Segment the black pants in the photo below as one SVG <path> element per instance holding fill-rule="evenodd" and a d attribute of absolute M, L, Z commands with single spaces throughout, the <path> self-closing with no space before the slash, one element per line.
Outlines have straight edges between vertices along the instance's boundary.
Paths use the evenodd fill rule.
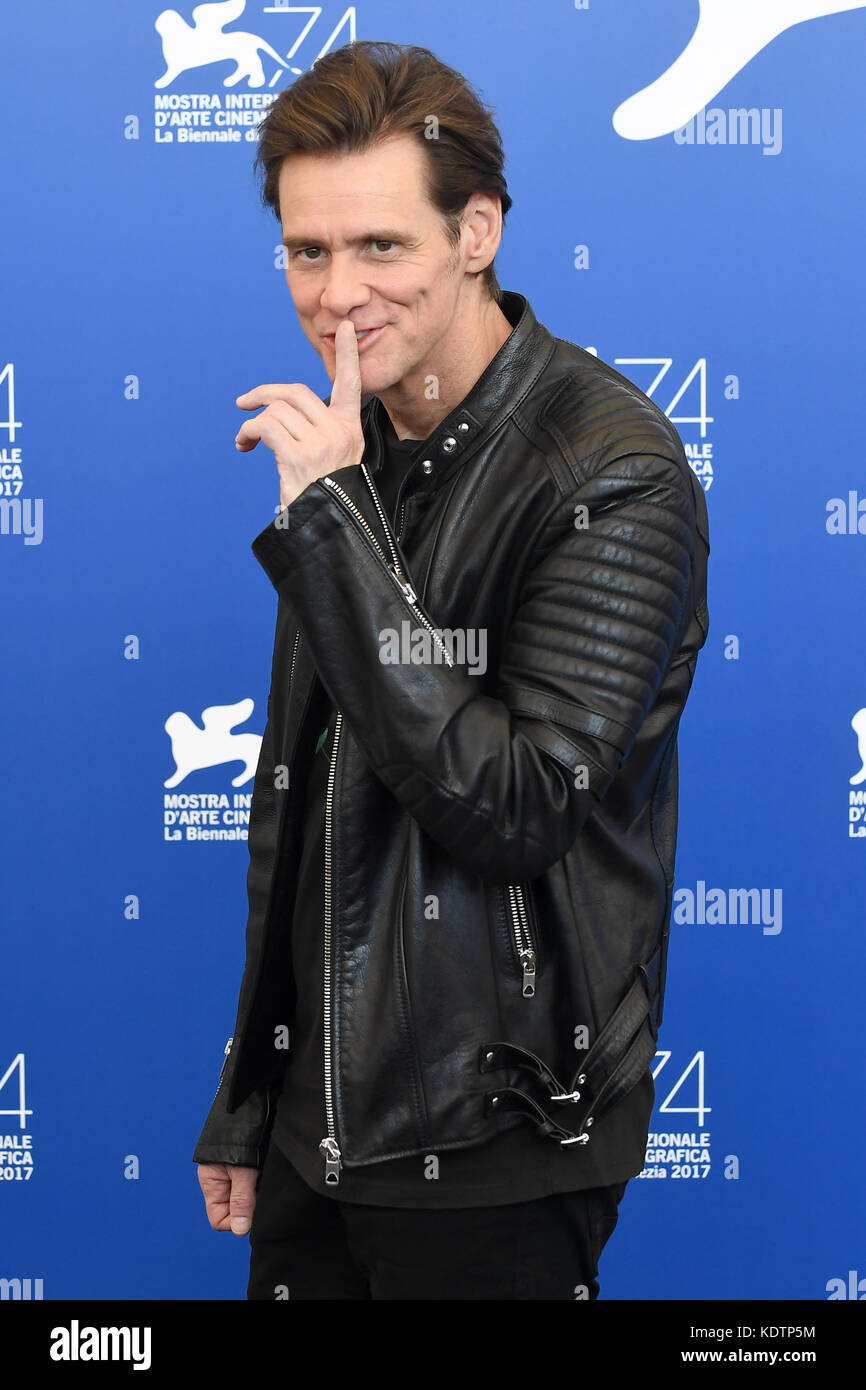
<path fill-rule="evenodd" d="M 348 1203 L 316 1194 L 304 1181 L 274 1143 L 270 1143 L 263 1166 L 250 1234 L 251 1254 L 248 1300 L 428 1300 L 595 1299 L 598 1295 L 597 1266 L 600 1253 L 616 1225 L 625 1183 L 577 1191 L 504 1206 L 460 1209 L 399 1208 Z"/>

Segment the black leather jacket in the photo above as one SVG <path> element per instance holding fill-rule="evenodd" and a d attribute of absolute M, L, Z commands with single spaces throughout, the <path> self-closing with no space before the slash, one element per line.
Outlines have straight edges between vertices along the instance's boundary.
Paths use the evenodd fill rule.
<path fill-rule="evenodd" d="M 623 1098 L 649 1068 L 661 1022 L 677 828 L 677 731 L 707 629 L 707 504 L 674 428 L 657 406 L 612 367 L 540 325 L 525 297 L 507 291 L 502 303 L 514 331 L 462 402 L 419 444 L 400 490 L 393 529 L 380 506 L 373 482 L 381 454 L 381 401 L 363 396 L 364 459 L 311 484 L 258 535 L 252 548 L 279 594 L 268 715 L 251 803 L 246 956 L 235 1029 L 193 1161 L 263 1166 L 293 1015 L 291 924 L 306 776 L 315 732 L 306 717 L 316 678 L 338 710 L 326 804 L 325 922 L 325 1100 L 328 1128 L 321 1151 L 329 1182 L 346 1166 L 475 1145 L 530 1117 L 553 1143 L 591 1143 L 591 1124 Z M 420 660 L 384 660 L 385 630 L 416 642 Z M 460 651 L 460 630 L 486 641 L 486 670 L 473 670 Z"/>

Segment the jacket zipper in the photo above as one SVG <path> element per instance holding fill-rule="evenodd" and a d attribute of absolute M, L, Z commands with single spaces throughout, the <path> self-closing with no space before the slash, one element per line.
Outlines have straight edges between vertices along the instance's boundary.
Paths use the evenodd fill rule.
<path fill-rule="evenodd" d="M 337 710 L 325 806 L 324 888 L 324 1086 L 327 1133 L 320 1143 L 319 1148 L 325 1160 L 325 1183 L 331 1185 L 337 1185 L 340 1179 L 341 1155 L 336 1136 L 333 1095 L 331 1016 L 331 965 L 332 929 L 331 862 L 333 818 L 333 797 L 336 762 L 342 723 L 342 713 Z"/>
<path fill-rule="evenodd" d="M 300 626 L 298 626 L 294 640 L 291 660 L 288 684 L 288 689 L 291 690 L 296 659 L 299 644 L 300 634 Z"/>
<path fill-rule="evenodd" d="M 537 954 L 529 925 L 523 890 L 519 883 L 507 887 L 512 920 L 512 932 L 518 957 L 522 970 L 522 997 L 532 997 L 535 993 Z"/>
<path fill-rule="evenodd" d="M 328 475 L 320 480 L 332 489 L 341 499 L 364 530 L 387 571 L 394 580 L 412 611 L 432 635 L 442 653 L 448 666 L 455 665 L 452 656 L 437 630 L 418 604 L 416 592 L 402 570 L 384 513 L 366 468 L 362 463 L 362 468 L 376 506 L 392 555 L 392 560 L 390 564 L 377 538 L 361 512 L 346 492 Z"/>
<path fill-rule="evenodd" d="M 342 722 L 342 712 L 337 710 L 325 807 L 324 934 L 324 1093 L 327 1133 L 319 1145 L 325 1164 L 325 1183 L 331 1185 L 339 1184 L 342 1161 L 336 1134 L 333 1088 L 333 1064 L 331 1026 L 332 988 L 332 867 L 333 799 L 335 773 Z M 328 475 L 320 480 L 337 494 L 366 534 L 387 571 L 394 580 L 412 610 L 432 635 L 449 666 L 454 666 L 453 658 L 435 628 L 418 604 L 416 592 L 402 570 L 384 512 L 366 467 L 362 464 L 362 469 L 376 507 L 392 556 L 391 564 L 366 519 L 348 494 Z"/>
<path fill-rule="evenodd" d="M 220 1091 L 223 1081 L 224 1075 L 232 1045 L 233 1037 L 230 1037 L 227 1041 L 224 1051 L 224 1060 L 220 1070 L 218 1086 L 214 1098 L 215 1101 Z"/>

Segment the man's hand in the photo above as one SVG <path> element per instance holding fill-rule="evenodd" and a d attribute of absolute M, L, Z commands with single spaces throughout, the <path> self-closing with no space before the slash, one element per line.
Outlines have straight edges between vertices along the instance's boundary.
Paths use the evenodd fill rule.
<path fill-rule="evenodd" d="M 209 1224 L 217 1231 L 230 1231 L 239 1236 L 246 1235 L 250 1229 L 256 1198 L 256 1190 L 259 1170 L 255 1168 L 224 1164 L 198 1164 L 197 1168 L 199 1181 L 204 1197 Z"/>
<path fill-rule="evenodd" d="M 248 452 L 261 439 L 275 454 L 280 482 L 280 503 L 285 508 L 312 482 L 338 469 L 360 463 L 364 450 L 364 440 L 360 416 L 361 380 L 355 329 L 350 319 L 343 319 L 335 333 L 336 366 L 330 405 L 326 405 L 310 388 L 300 383 L 262 385 L 236 398 L 236 404 L 246 410 L 267 406 L 258 416 L 243 423 L 236 438 L 237 448 Z"/>

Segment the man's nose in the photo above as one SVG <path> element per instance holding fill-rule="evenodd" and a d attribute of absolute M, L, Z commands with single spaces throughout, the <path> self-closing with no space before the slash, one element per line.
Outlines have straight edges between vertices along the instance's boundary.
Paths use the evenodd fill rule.
<path fill-rule="evenodd" d="M 350 316 L 352 311 L 366 304 L 370 297 L 369 288 L 364 284 L 358 268 L 351 257 L 345 257 L 337 254 L 332 256 L 331 262 L 325 273 L 325 283 L 321 297 L 322 307 L 335 317 L 341 319 Z"/>

